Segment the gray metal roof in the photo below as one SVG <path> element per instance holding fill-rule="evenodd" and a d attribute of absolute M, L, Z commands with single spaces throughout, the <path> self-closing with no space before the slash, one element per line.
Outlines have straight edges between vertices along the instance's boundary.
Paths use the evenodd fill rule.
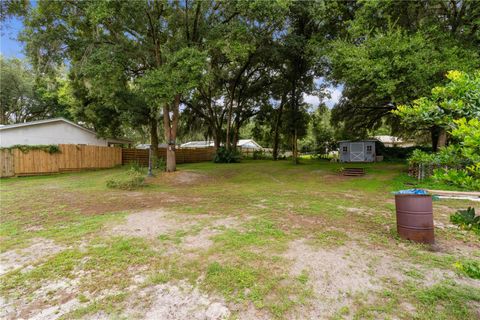
<path fill-rule="evenodd" d="M 377 142 L 380 140 L 374 139 L 362 139 L 358 140 L 344 140 L 338 141 L 339 143 L 342 142 Z"/>

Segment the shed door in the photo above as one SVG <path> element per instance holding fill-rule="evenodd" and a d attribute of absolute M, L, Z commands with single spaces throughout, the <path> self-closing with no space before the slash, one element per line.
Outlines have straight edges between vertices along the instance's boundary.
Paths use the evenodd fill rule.
<path fill-rule="evenodd" d="M 363 142 L 357 142 L 353 143 L 350 143 L 350 161 L 355 162 L 361 162 L 365 161 L 364 144 Z"/>

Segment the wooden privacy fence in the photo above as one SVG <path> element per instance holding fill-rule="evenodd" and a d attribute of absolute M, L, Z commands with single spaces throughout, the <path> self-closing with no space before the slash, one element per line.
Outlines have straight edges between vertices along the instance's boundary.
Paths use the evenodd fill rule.
<path fill-rule="evenodd" d="M 34 149 L 23 151 L 19 149 L 0 149 L 0 177 L 22 176 L 74 171 L 85 169 L 91 169 L 110 168 L 118 165 L 136 162 L 143 166 L 148 166 L 148 156 L 149 150 L 141 149 L 123 149 L 115 147 L 110 147 L 83 145 L 74 145 L 66 144 L 59 145 L 60 153 L 50 153 L 44 150 Z M 212 161 L 215 153 L 215 148 L 178 148 L 176 151 L 176 159 L 177 163 L 190 163 L 208 161 Z M 166 148 L 160 148 L 157 156 L 165 159 L 166 155 Z"/>
<path fill-rule="evenodd" d="M 43 150 L 28 150 L 25 152 L 19 149 L 0 149 L 0 159 L 1 177 L 44 174 L 71 171 L 76 171 L 85 169 L 109 168 L 122 164 L 122 153 L 121 148 L 85 145 L 59 145 L 60 153 L 50 153 Z"/>
<path fill-rule="evenodd" d="M 215 148 L 177 148 L 175 154 L 176 152 L 176 163 L 191 163 L 208 161 L 212 161 L 215 153 Z M 124 148 L 126 149 L 122 149 L 122 164 L 137 163 L 143 166 L 148 166 L 149 150 L 147 149 L 128 149 Z M 165 159 L 166 157 L 166 148 L 159 148 L 157 157 Z"/>

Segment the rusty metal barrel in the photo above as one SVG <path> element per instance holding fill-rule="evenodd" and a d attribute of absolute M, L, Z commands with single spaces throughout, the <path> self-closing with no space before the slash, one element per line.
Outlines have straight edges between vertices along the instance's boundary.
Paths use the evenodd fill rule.
<path fill-rule="evenodd" d="M 414 194 L 396 194 L 395 197 L 397 226 L 397 231 L 401 238 L 421 243 L 434 244 L 434 230 L 433 215 L 432 196 L 430 195 Z"/>

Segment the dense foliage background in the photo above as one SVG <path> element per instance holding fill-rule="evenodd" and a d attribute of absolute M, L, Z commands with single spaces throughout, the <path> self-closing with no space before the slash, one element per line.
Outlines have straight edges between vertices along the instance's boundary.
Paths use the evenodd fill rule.
<path fill-rule="evenodd" d="M 472 76 L 480 66 L 480 2 L 467 0 L 417 1 L 292 1 L 288 0 L 270 1 L 195 1 L 76 1 L 62 2 L 47 0 L 35 2 L 9 0 L 2 2 L 2 21 L 16 15 L 24 20 L 24 29 L 19 38 L 26 43 L 26 61 L 1 57 L 2 85 L 0 119 L 3 124 L 62 116 L 78 121 L 103 135 L 128 136 L 139 142 L 151 142 L 155 149 L 159 142 L 174 144 L 194 139 L 213 140 L 216 146 L 224 145 L 228 149 L 234 148 L 239 138 L 253 138 L 272 150 L 275 159 L 282 150 L 291 150 L 295 161 L 299 151 L 325 153 L 335 148 L 337 140 L 365 138 L 378 134 L 391 134 L 415 140 L 420 144 L 430 144 L 434 151 L 454 141 L 441 111 L 429 107 L 440 99 L 448 99 L 450 93 L 431 90 L 447 83 L 446 73 L 452 70 Z M 447 113 L 457 120 L 479 105 L 478 99 L 469 97 L 461 112 L 454 110 Z M 331 86 L 343 91 L 340 100 L 331 110 L 324 103 L 329 96 Z M 419 108 L 430 114 L 428 118 L 418 119 L 407 114 Z M 305 97 L 318 97 L 319 105 L 308 104 Z M 447 86 L 445 90 L 456 90 Z"/>

